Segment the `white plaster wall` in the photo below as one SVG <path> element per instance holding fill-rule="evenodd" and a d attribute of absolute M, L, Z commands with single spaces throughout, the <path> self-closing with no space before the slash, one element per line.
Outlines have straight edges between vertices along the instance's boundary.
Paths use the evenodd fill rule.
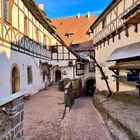
<path fill-rule="evenodd" d="M 61 71 L 63 74 L 64 69 L 65 70 L 67 74 L 65 75 L 63 75 L 62 73 L 62 79 L 67 78 L 73 79 L 74 78 L 74 74 L 76 79 L 76 72 L 75 67 L 65 67 L 68 66 L 68 62 L 70 61 L 66 60 L 61 61 L 63 60 L 60 61 L 56 61 L 52 60 L 51 63 L 53 66 L 59 65 L 57 66 L 62 67 L 61 70 Z M 55 70 L 54 68 L 53 75 L 53 79 L 51 80 L 55 81 Z M 75 65 L 75 60 L 73 60 L 73 65 Z M 72 73 L 74 72 L 75 74 Z"/>
<path fill-rule="evenodd" d="M 40 90 L 40 89 L 44 88 L 44 84 L 42 78 L 42 77 L 39 66 L 39 59 L 33 57 L 8 49 L 1 46 L 0 53 L 0 98 L 8 95 L 11 94 L 11 74 L 12 66 L 13 64 L 17 64 L 18 67 L 20 72 L 20 92 L 25 93 L 29 93 L 34 94 Z M 27 78 L 27 66 L 32 66 L 32 70 L 33 80 L 32 84 L 28 85 Z M 42 62 L 44 61 L 42 60 L 41 60 Z"/>
<path fill-rule="evenodd" d="M 95 72 L 89 72 L 89 63 L 86 63 L 85 65 L 85 69 L 84 80 L 85 80 L 90 77 L 95 77 Z"/>
<path fill-rule="evenodd" d="M 106 41 L 105 47 L 104 45 L 100 46 L 102 47 L 98 46 L 98 50 L 96 46 L 96 59 L 98 63 L 102 66 L 105 73 L 109 78 L 108 80 L 111 88 L 114 91 L 116 91 L 116 84 L 113 77 L 112 76 L 114 73 L 107 68 L 109 67 L 115 63 L 116 62 L 106 62 L 107 59 L 116 48 L 122 47 L 126 45 L 133 44 L 131 43 L 139 42 L 140 40 L 140 33 L 139 28 L 140 30 L 140 24 L 138 24 L 138 33 L 135 33 L 134 31 L 134 27 L 129 28 L 129 37 L 126 37 L 124 31 L 121 33 L 121 40 L 118 39 L 118 36 L 115 36 L 115 40 L 113 43 L 111 38 L 108 46 Z M 107 90 L 106 85 L 104 81 L 105 80 L 101 80 L 101 76 L 100 72 L 98 68 L 96 68 L 96 84 L 98 89 L 101 90 Z M 126 84 L 120 84 L 120 91 L 124 90 L 128 91 L 126 90 L 134 90 L 135 88 L 135 86 L 131 86 Z M 121 76 L 121 73 L 120 74 Z"/>
<path fill-rule="evenodd" d="M 62 68 L 60 69 L 63 74 L 64 69 L 65 70 L 67 74 L 65 75 L 62 74 L 62 79 L 67 78 L 73 79 L 76 78 L 81 78 L 83 87 L 86 79 L 91 77 L 95 77 L 95 72 L 89 72 L 89 63 L 86 63 L 85 66 L 85 71 L 84 75 L 76 76 L 76 67 L 74 66 L 75 67 L 70 67 Z M 63 67 L 68 66 L 68 61 L 66 60 L 62 60 L 64 61 L 51 61 L 51 64 L 54 66 L 58 65 L 59 67 Z M 54 78 L 51 80 L 55 81 L 55 70 L 54 68 L 53 75 L 52 77 Z M 73 64 L 75 65 L 75 60 L 73 60 Z"/>

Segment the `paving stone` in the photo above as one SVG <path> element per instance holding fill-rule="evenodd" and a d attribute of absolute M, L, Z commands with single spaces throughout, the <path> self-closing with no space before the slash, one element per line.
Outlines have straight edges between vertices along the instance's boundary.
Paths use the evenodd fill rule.
<path fill-rule="evenodd" d="M 24 109 L 25 109 L 24 116 L 24 140 L 109 140 L 111 139 L 107 132 L 97 111 L 93 106 L 91 98 L 81 98 L 75 101 L 75 102 L 71 110 L 67 109 L 67 113 L 64 119 L 60 119 L 63 115 L 65 109 L 65 105 L 63 104 L 59 104 L 57 103 L 64 102 L 64 93 L 60 91 L 58 91 L 58 86 L 54 86 L 49 89 L 50 90 L 42 91 L 40 92 L 30 98 L 30 100 L 26 101 Z"/>
<path fill-rule="evenodd" d="M 57 103 L 64 102 L 64 93 L 60 91 L 58 91 L 58 86 L 54 86 L 50 88 L 50 89 L 42 91 L 36 94 L 30 98 L 31 99 L 25 102 L 24 110 L 25 108 L 24 117 L 24 134 L 25 140 L 60 140 L 61 134 L 61 120 L 63 120 L 59 118 L 62 118 L 64 112 L 65 106 L 64 104 L 59 104 Z"/>
<path fill-rule="evenodd" d="M 67 116 L 66 116 L 61 124 L 62 124 L 62 133 L 63 133 L 66 135 L 61 137 L 61 140 L 98 140 L 110 140 L 112 139 L 104 125 L 100 115 L 99 114 L 95 108 L 92 103 L 92 99 L 90 98 L 80 98 L 76 100 L 72 108 Z"/>

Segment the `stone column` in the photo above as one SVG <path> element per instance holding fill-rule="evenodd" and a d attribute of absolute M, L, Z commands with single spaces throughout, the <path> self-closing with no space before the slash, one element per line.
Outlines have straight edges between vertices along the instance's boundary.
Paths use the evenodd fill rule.
<path fill-rule="evenodd" d="M 0 117 L 1 115 L 0 120 L 1 123 L 0 128 L 0 140 L 14 140 L 18 137 L 24 136 L 23 135 L 23 123 L 24 107 L 24 101 L 23 96 L 18 96 L 20 95 L 14 96 L 16 95 L 9 95 L 11 96 L 7 98 L 7 97 L 2 100 L 0 100 L 0 103 L 4 101 L 4 102 L 0 107 Z"/>

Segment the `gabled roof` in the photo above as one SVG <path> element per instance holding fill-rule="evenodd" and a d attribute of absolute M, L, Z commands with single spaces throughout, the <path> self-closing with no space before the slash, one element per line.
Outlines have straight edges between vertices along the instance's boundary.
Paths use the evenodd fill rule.
<path fill-rule="evenodd" d="M 60 18 L 52 19 L 52 21 L 53 25 L 57 28 L 56 29 L 65 42 L 71 42 L 71 45 L 83 43 L 81 42 L 85 42 L 91 39 L 88 33 L 89 33 L 89 29 L 92 24 L 93 24 L 96 19 L 96 16 L 92 15 L 91 15 L 89 19 L 87 16 L 81 16 L 80 18 L 76 17 L 72 17 Z M 73 33 L 73 37 L 71 40 L 68 36 L 68 33 Z"/>

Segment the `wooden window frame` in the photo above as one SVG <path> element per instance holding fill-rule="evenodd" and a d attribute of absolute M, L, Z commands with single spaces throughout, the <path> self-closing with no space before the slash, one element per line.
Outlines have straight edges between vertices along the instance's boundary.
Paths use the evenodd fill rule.
<path fill-rule="evenodd" d="M 84 75 L 85 68 L 85 64 L 84 64 L 77 62 L 76 63 L 76 75 Z M 83 70 L 83 73 L 78 74 L 79 69 L 80 70 Z M 79 68 L 78 66 L 79 64 Z"/>
<path fill-rule="evenodd" d="M 45 49 L 47 49 L 47 37 L 44 33 L 43 40 L 43 44 Z"/>
<path fill-rule="evenodd" d="M 40 35 L 39 28 L 36 27 L 36 39 L 39 43 L 40 41 Z"/>
<path fill-rule="evenodd" d="M 68 61 L 68 65 L 69 67 L 73 67 L 73 61 L 69 60 L 71 61 Z"/>
<path fill-rule="evenodd" d="M 73 34 L 69 34 L 68 37 L 71 41 L 72 40 L 74 39 L 74 35 Z"/>
<path fill-rule="evenodd" d="M 106 22 L 107 22 L 106 16 L 102 21 L 102 28 L 103 30 L 106 26 Z"/>
<path fill-rule="evenodd" d="M 28 85 L 32 84 L 33 83 L 33 79 L 32 66 L 27 66 L 27 79 Z"/>
<path fill-rule="evenodd" d="M 2 19 L 7 22 L 6 22 L 11 23 L 11 13 L 12 13 L 11 7 L 12 9 L 11 0 L 2 0 L 1 2 L 2 2 L 1 10 L 2 10 Z M 6 5 L 4 5 L 5 3 Z M 5 13 L 5 12 L 7 12 Z M 6 2 L 6 3 L 5 2 Z"/>
<path fill-rule="evenodd" d="M 89 62 L 89 72 L 95 72 L 95 62 L 93 61 L 91 62 Z M 95 51 L 90 51 L 90 55 L 94 57 L 95 57 Z"/>
<path fill-rule="evenodd" d="M 51 53 L 58 53 L 58 46 L 50 46 Z"/>
<path fill-rule="evenodd" d="M 28 36 L 29 35 L 29 31 L 28 33 L 29 29 L 29 21 L 27 17 L 25 15 L 24 20 L 24 34 Z"/>
<path fill-rule="evenodd" d="M 89 72 L 95 72 L 95 62 L 89 62 Z"/>

